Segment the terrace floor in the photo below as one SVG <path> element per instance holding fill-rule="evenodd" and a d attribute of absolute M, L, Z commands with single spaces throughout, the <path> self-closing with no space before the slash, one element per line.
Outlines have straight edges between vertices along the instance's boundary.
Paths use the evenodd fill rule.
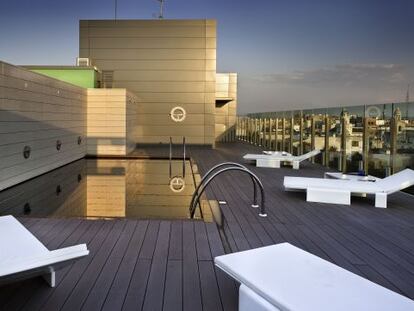
<path fill-rule="evenodd" d="M 197 221 L 48 219 L 20 218 L 23 224 L 51 249 L 86 242 L 92 254 L 57 273 L 57 286 L 51 289 L 39 278 L 29 280 L 0 287 L 0 310 L 237 310 L 237 284 L 213 267 L 213 257 L 225 253 L 216 224 Z M 284 175 L 316 176 L 321 178 L 326 168 L 306 162 L 298 172 L 290 168 L 272 169 L 250 167 L 263 182 L 266 193 L 268 218 L 260 218 L 255 210 L 250 207 L 252 187 L 248 178 L 235 172 L 220 176 L 210 186 L 207 194 L 210 199 L 225 200 L 228 205 L 221 205 L 226 221 L 224 230 L 231 251 L 243 250 L 286 241 L 353 272 L 413 299 L 414 293 L 414 198 L 404 192 L 390 196 L 387 209 L 375 209 L 371 198 L 353 198 L 352 207 L 329 204 L 307 203 L 303 193 L 284 192 L 282 184 Z M 187 149 L 202 173 L 215 164 L 226 161 L 240 161 L 243 153 L 260 152 L 257 147 L 241 143 L 218 144 L 215 150 L 193 147 Z M 137 148 L 135 156 L 167 156 L 169 151 L 164 147 Z M 176 155 L 182 154 L 177 148 Z"/>

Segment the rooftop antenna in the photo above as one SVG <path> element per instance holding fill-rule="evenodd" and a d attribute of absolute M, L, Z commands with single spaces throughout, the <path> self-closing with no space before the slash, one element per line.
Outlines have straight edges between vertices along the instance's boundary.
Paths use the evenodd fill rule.
<path fill-rule="evenodd" d="M 163 19 L 164 18 L 163 14 L 164 16 L 164 4 L 165 0 L 155 0 L 158 1 L 160 4 L 160 8 L 158 17 L 159 19 Z"/>
<path fill-rule="evenodd" d="M 409 95 L 410 84 L 408 84 L 406 96 L 406 103 L 408 104 L 410 101 L 410 93 Z"/>
<path fill-rule="evenodd" d="M 117 10 L 118 0 L 114 0 L 114 19 L 117 20 Z"/>

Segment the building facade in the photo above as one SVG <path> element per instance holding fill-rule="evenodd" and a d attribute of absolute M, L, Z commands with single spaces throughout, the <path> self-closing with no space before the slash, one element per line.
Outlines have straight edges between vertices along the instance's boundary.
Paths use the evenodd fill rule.
<path fill-rule="evenodd" d="M 80 25 L 79 58 L 88 58 L 91 64 L 101 70 L 103 88 L 126 88 L 137 96 L 138 125 L 137 136 L 138 143 L 168 143 L 170 135 L 175 142 L 181 142 L 184 135 L 188 144 L 214 145 L 216 134 L 215 117 L 216 89 L 216 21 L 212 20 L 81 20 Z M 178 121 L 173 119 L 171 114 L 177 112 L 181 114 Z"/>

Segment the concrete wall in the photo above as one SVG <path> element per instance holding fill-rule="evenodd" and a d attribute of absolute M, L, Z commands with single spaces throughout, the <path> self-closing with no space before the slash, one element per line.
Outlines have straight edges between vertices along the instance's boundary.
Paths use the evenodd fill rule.
<path fill-rule="evenodd" d="M 232 132 L 236 123 L 237 117 L 237 73 L 216 73 L 216 98 L 217 102 L 215 110 L 215 135 L 217 141 L 232 141 Z M 227 100 L 225 99 L 232 99 L 225 103 L 219 103 Z"/>
<path fill-rule="evenodd" d="M 132 93 L 124 89 L 87 89 L 88 96 L 87 111 L 87 138 L 88 136 L 87 151 L 87 155 L 126 155 L 134 149 L 137 139 L 137 108 L 138 98 Z"/>
<path fill-rule="evenodd" d="M 86 150 L 86 90 L 15 66 L 0 62 L 0 190 L 41 174 L 80 158 L 84 157 Z M 26 160 L 23 155 L 23 148 L 28 145 L 31 149 L 30 157 Z M 61 149 L 57 151 L 56 144 L 57 140 L 61 141 Z M 81 141 L 78 145 L 78 137 L 81 137 Z"/>
<path fill-rule="evenodd" d="M 113 87 L 129 89 L 140 97 L 138 108 L 138 143 L 168 143 L 170 135 L 177 142 L 181 142 L 182 136 L 186 136 L 188 143 L 213 145 L 215 140 L 215 92 L 216 70 L 216 22 L 212 20 L 91 20 L 89 21 L 80 21 L 80 48 L 79 57 L 89 57 L 93 64 L 103 71 L 113 71 Z M 187 115 L 185 120 L 179 123 L 171 121 L 170 114 L 171 109 L 176 106 L 182 106 L 186 111 Z"/>

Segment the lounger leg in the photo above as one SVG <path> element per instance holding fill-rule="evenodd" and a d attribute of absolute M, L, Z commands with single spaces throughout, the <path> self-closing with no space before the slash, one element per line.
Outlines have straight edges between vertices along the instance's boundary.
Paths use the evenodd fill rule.
<path fill-rule="evenodd" d="M 56 283 L 56 278 L 55 271 L 51 271 L 50 273 L 42 275 L 42 276 L 47 283 L 48 283 L 50 287 L 55 287 Z"/>
<path fill-rule="evenodd" d="M 280 168 L 280 161 L 272 159 L 257 159 L 256 164 L 257 167 L 277 168 Z"/>
<path fill-rule="evenodd" d="M 293 169 L 299 169 L 299 161 L 293 161 Z"/>
<path fill-rule="evenodd" d="M 376 193 L 375 196 L 375 207 L 380 208 L 387 208 L 387 194 L 385 193 Z"/>
<path fill-rule="evenodd" d="M 239 289 L 239 311 L 280 311 L 279 309 L 263 298 L 254 292 L 246 286 L 242 284 Z"/>

